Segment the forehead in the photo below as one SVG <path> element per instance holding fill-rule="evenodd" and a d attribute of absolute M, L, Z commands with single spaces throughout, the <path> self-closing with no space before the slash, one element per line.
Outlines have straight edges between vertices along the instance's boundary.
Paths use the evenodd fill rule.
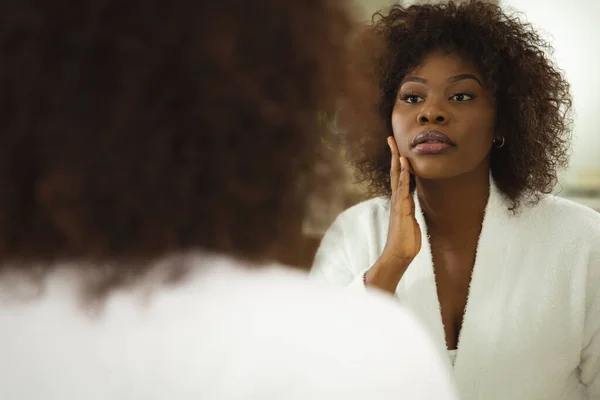
<path fill-rule="evenodd" d="M 481 79 L 482 77 L 478 70 L 472 63 L 461 57 L 457 54 L 452 52 L 438 51 L 434 51 L 425 56 L 418 66 L 408 73 L 408 76 L 415 76 L 424 78 L 429 80 L 444 79 L 458 75 L 468 73 L 472 74 Z"/>

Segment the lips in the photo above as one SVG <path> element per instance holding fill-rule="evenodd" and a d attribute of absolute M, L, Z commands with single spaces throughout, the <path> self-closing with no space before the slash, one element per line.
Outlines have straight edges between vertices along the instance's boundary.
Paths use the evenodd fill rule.
<path fill-rule="evenodd" d="M 439 131 L 422 131 L 414 138 L 412 143 L 413 151 L 419 153 L 432 155 L 445 153 L 455 147 L 457 145 L 446 135 Z"/>

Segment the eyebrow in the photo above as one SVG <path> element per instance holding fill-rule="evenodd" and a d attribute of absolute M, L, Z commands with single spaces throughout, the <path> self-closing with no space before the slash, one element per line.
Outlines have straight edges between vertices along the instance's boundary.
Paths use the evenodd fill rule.
<path fill-rule="evenodd" d="M 461 75 L 454 76 L 448 79 L 448 83 L 454 83 L 463 80 L 468 79 L 472 79 L 476 81 L 480 86 L 484 86 L 481 82 L 475 75 L 471 74 L 459 74 Z"/>
<path fill-rule="evenodd" d="M 461 74 L 449 78 L 447 81 L 449 83 L 454 83 L 462 80 L 471 79 L 476 81 L 479 85 L 483 87 L 483 85 L 481 82 L 475 75 L 471 74 Z M 411 76 L 407 76 L 402 82 L 401 85 L 407 82 L 413 82 L 425 84 L 427 83 L 427 80 L 423 78 Z"/>
<path fill-rule="evenodd" d="M 408 76 L 402 81 L 401 85 L 407 82 L 413 82 L 425 84 L 427 83 L 427 80 L 423 78 Z"/>

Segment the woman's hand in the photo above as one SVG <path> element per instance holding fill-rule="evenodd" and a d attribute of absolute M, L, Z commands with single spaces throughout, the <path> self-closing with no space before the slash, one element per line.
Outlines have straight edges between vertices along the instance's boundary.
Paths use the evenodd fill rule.
<path fill-rule="evenodd" d="M 392 154 L 390 175 L 392 192 L 390 208 L 390 218 L 386 245 L 382 255 L 388 258 L 393 258 L 400 262 L 409 264 L 419 252 L 421 248 L 421 231 L 415 216 L 415 206 L 413 197 L 410 192 L 410 165 L 408 159 L 400 155 L 395 141 L 393 137 L 388 137 L 388 143 Z"/>
<path fill-rule="evenodd" d="M 400 155 L 394 137 L 388 137 L 388 144 L 391 150 L 391 168 L 390 175 L 392 191 L 390 209 L 390 218 L 386 245 L 379 259 L 365 275 L 365 284 L 378 287 L 389 292 L 394 293 L 399 281 L 410 264 L 421 248 L 421 231 L 415 216 L 415 206 L 413 198 L 410 192 L 410 165 L 408 159 Z"/>

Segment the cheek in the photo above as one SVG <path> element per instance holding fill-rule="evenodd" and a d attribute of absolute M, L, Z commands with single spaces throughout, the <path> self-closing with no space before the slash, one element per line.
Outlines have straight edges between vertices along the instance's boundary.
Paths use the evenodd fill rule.
<path fill-rule="evenodd" d="M 486 112 L 482 112 L 479 118 L 473 118 L 464 131 L 468 132 L 470 136 L 468 141 L 473 149 L 479 150 L 483 152 L 488 152 L 491 148 L 493 140 L 495 136 L 495 119 L 493 113 Z"/>
<path fill-rule="evenodd" d="M 410 123 L 410 117 L 400 111 L 398 106 L 395 106 L 392 112 L 391 119 L 391 123 L 394 136 L 398 146 L 401 153 L 405 153 L 408 150 L 411 139 L 410 136 L 410 131 L 409 127 Z"/>

